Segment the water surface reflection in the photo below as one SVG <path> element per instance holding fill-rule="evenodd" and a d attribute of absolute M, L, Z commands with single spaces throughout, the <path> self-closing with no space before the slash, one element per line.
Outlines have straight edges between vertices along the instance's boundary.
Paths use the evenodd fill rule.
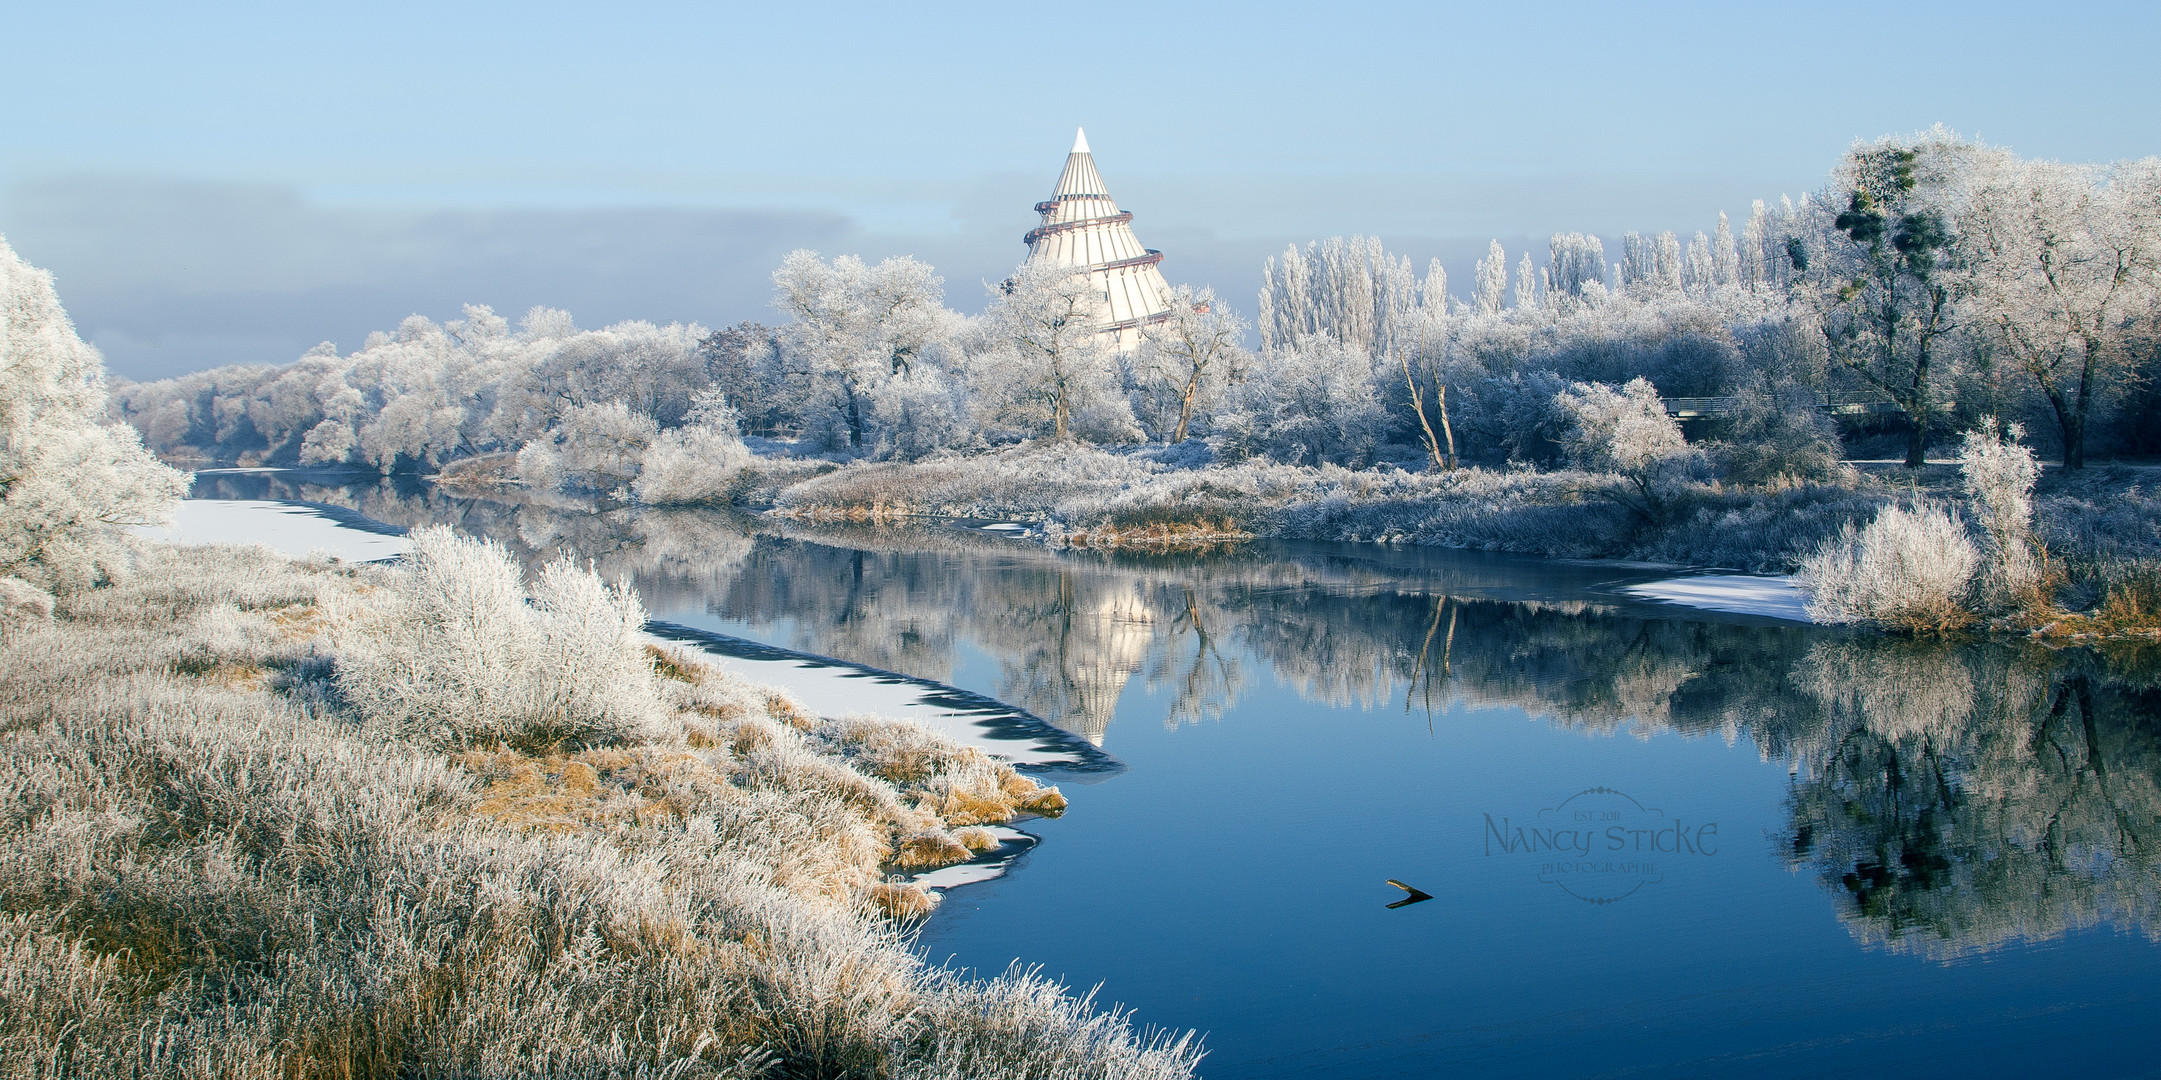
<path fill-rule="evenodd" d="M 1450 1063 L 1524 1075 L 1688 1070 L 1747 1057 L 1764 1071 L 1820 1072 L 1832 1044 L 1897 1046 L 1986 1073 L 2017 1060 L 2025 1043 L 1977 1033 L 1977 1010 L 2014 1009 L 2024 986 L 2050 984 L 2097 1024 L 2161 986 L 2161 687 L 2147 658 L 1911 642 L 1733 616 L 1692 615 L 1631 600 L 1619 589 L 1661 571 L 1374 547 L 1261 545 L 1206 558 L 1054 552 L 961 529 L 805 530 L 715 513 L 609 513 L 460 501 L 419 485 L 315 483 L 287 476 L 206 478 L 198 494 L 333 502 L 400 525 L 444 520 L 540 560 L 567 550 L 635 583 L 657 616 L 977 690 L 1022 707 L 1119 754 L 1134 771 L 1091 792 L 1050 829 L 1038 868 L 987 886 L 926 938 L 988 968 L 1025 954 L 1150 1009 L 1149 1018 L 1213 1028 L 1219 1076 L 1373 1071 Z M 1687 905 L 1687 947 L 1615 942 L 1616 929 L 1682 918 L 1648 909 L 1566 912 L 1514 883 L 1480 878 L 1476 820 L 1485 808 L 1537 802 L 1617 775 L 1732 822 L 1712 876 L 1666 894 Z M 1636 1031 L 1593 1060 L 1552 1052 L 1531 1020 L 1540 990 L 1508 986 L 1565 948 L 1596 948 L 1613 1003 L 1569 1014 L 1584 1033 Z M 1378 966 L 1412 964 L 1455 989 L 1407 1003 L 1365 985 Z M 1400 894 L 1297 879 L 1333 866 L 1370 886 L 1394 876 L 1434 892 L 1438 903 L 1382 912 Z M 1268 984 L 1338 1011 L 1286 1026 L 1246 1002 Z M 1452 936 L 1409 936 L 1407 918 L 1445 918 L 1499 941 L 1547 942 L 1489 955 Z M 1131 860 L 1161 840 L 1164 813 L 1208 840 L 1186 863 Z M 1814 933 L 1792 903 L 1797 888 L 1844 945 L 1833 953 L 1780 950 Z M 1302 962 L 1251 951 L 1252 939 L 1295 933 L 1331 943 Z M 1812 987 L 1805 1020 L 1743 1004 L 1776 987 Z M 1659 1043 L 1641 1009 L 1681 1000 L 1693 1010 Z M 1211 902 L 1163 910 L 1152 937 L 1133 916 L 1189 889 Z M 2141 1061 L 2135 1035 L 2082 1032 L 2085 1044 Z M 1899 1035 L 1878 1023 L 1888 992 L 1917 1018 Z M 1751 918 L 1786 911 L 1771 938 Z M 1920 964 L 1886 970 L 1863 956 Z"/>

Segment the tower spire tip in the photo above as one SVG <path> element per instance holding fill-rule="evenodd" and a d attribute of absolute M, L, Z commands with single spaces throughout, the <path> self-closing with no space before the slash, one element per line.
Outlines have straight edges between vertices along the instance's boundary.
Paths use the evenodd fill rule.
<path fill-rule="evenodd" d="M 1085 136 L 1084 128 L 1076 128 L 1076 138 L 1071 153 L 1080 154 L 1087 154 L 1091 152 Z"/>

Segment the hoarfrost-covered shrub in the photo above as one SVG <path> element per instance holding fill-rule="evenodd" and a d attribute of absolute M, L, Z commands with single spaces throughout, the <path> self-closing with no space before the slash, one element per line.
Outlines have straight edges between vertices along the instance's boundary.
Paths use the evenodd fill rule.
<path fill-rule="evenodd" d="M 49 621 L 53 610 L 53 599 L 52 595 L 18 578 L 0 578 L 0 641 L 4 641 L 14 631 Z"/>
<path fill-rule="evenodd" d="M 660 436 L 654 419 L 617 401 L 597 404 L 573 406 L 547 435 L 528 443 L 518 455 L 517 468 L 521 480 L 534 490 L 613 492 L 626 489 L 638 477 L 642 460 Z"/>
<path fill-rule="evenodd" d="M 1601 383 L 1575 383 L 1555 397 L 1555 405 L 1569 419 L 1562 440 L 1571 462 L 1581 469 L 1619 474 L 1633 489 L 1622 496 L 1623 502 L 1656 519 L 1702 456 L 1685 442 L 1677 421 L 1667 413 L 1652 383 L 1638 377 L 1618 390 Z"/>
<path fill-rule="evenodd" d="M 1994 417 L 1985 417 L 1976 429 L 1965 433 L 1959 458 L 1965 493 L 1987 540 L 1988 567 L 1983 587 L 1992 606 L 2003 606 L 2034 591 L 2041 584 L 2042 568 L 2032 537 L 2032 491 L 2040 470 L 2030 449 L 2022 444 L 2024 426 L 2014 423 L 2006 427 Z"/>
<path fill-rule="evenodd" d="M 1867 623 L 1909 632 L 1942 631 L 1960 626 L 1971 620 L 1965 604 L 1981 556 L 1954 511 L 1926 506 L 1913 510 L 1887 505 L 1864 530 L 1848 525 L 1839 536 L 1805 561 L 1796 579 L 1808 593 L 1807 611 L 1820 622 Z"/>
<path fill-rule="evenodd" d="M 1677 422 L 1665 410 L 1654 386 L 1639 377 L 1618 390 L 1602 383 L 1576 383 L 1556 396 L 1556 403 L 1571 420 L 1563 440 L 1572 463 L 1581 468 L 1613 471 L 1632 475 L 1652 470 L 1688 450 Z"/>
<path fill-rule="evenodd" d="M 390 604 L 351 634 L 338 659 L 338 683 L 345 696 L 368 717 L 448 748 L 504 744 L 522 749 L 597 745 L 628 735 L 650 722 L 660 704 L 638 637 L 646 616 L 636 596 L 623 586 L 611 586 L 564 558 L 542 569 L 528 599 L 519 569 L 502 546 L 466 539 L 441 526 L 413 532 L 412 548 Z"/>
<path fill-rule="evenodd" d="M 645 453 L 641 471 L 631 490 L 638 503 L 655 506 L 677 506 L 725 503 L 753 457 L 738 434 L 730 430 L 699 424 L 663 432 Z"/>
<path fill-rule="evenodd" d="M 132 428 L 103 421 L 106 398 L 102 361 L 95 350 L 79 338 L 53 290 L 50 274 L 25 264 L 0 238 L 0 576 L 18 577 L 41 587 L 85 585 L 110 577 L 118 568 L 122 528 L 135 524 L 162 524 L 189 484 L 189 478 L 153 460 Z"/>
<path fill-rule="evenodd" d="M 1834 420 L 1817 408 L 1813 390 L 1796 382 L 1776 383 L 1760 377 L 1734 393 L 1731 410 L 1721 425 L 1723 432 L 1713 448 L 1725 481 L 1746 486 L 1783 486 L 1801 482 L 1849 482 L 1854 470 L 1843 463 L 1843 448 Z"/>

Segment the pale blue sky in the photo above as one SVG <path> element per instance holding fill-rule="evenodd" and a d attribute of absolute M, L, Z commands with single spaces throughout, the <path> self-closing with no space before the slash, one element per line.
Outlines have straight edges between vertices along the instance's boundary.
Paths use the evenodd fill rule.
<path fill-rule="evenodd" d="M 345 347 L 415 311 L 442 318 L 470 299 L 514 313 L 535 302 L 569 307 L 582 321 L 767 318 L 765 274 L 787 248 L 918 254 L 942 269 L 955 307 L 979 307 L 982 281 L 1009 270 L 1077 125 L 1086 125 L 1104 175 L 1172 279 L 1212 283 L 1250 312 L 1261 258 L 1294 240 L 1372 232 L 1418 260 L 1441 255 L 1459 280 L 1489 236 L 1516 250 L 1553 232 L 1708 228 L 1719 210 L 1743 218 L 1750 199 L 1813 190 L 1852 139 L 1942 124 L 2037 157 L 2108 159 L 2161 153 L 2161 81 L 2152 74 L 2161 14 L 2156 5 L 1826 4 L 1213 5 L 1080 4 L 822 5 L 356 5 L 339 14 L 289 5 L 11 4 L 0 81 L 15 106 L 0 131 L 0 229 L 26 258 L 53 269 L 76 320 L 123 374 L 147 375 L 224 360 L 285 360 L 324 337 Z"/>

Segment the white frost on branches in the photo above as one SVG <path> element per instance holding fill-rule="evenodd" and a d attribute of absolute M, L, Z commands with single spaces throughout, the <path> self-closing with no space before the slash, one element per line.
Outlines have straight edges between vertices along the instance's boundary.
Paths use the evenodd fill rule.
<path fill-rule="evenodd" d="M 1841 535 L 1805 561 L 1795 580 L 1809 595 L 1806 609 L 1813 620 L 1828 623 L 1866 623 L 1911 632 L 1944 630 L 1964 624 L 1970 618 L 1965 604 L 1981 557 L 1957 514 L 1948 508 L 1925 506 L 1910 510 L 1893 505 L 1884 507 L 1865 529 L 1848 524 Z"/>
<path fill-rule="evenodd" d="M 639 635 L 647 617 L 636 595 L 621 584 L 610 585 L 563 557 L 542 569 L 528 594 L 520 568 L 499 544 L 459 537 L 445 526 L 417 529 L 392 601 L 360 623 L 340 645 L 337 679 L 346 699 L 365 714 L 403 734 L 449 748 L 508 746 L 529 751 L 592 746 L 632 733 L 654 722 L 660 709 Z"/>
<path fill-rule="evenodd" d="M 2040 469 L 2030 449 L 2023 444 L 2024 428 L 2016 423 L 2006 426 L 1987 416 L 1979 427 L 1965 434 L 1959 457 L 1964 488 L 1987 543 L 1989 566 L 1984 586 L 1993 605 L 2002 606 L 2039 585 L 2041 566 L 2032 536 L 2032 491 Z"/>
<path fill-rule="evenodd" d="M 171 506 L 187 489 L 188 478 L 151 458 L 134 429 L 105 420 L 106 394 L 102 361 L 95 350 L 79 338 L 55 294 L 50 274 L 27 264 L 0 238 L 0 580 L 15 578 L 46 588 L 92 584 L 119 571 L 120 537 L 124 526 L 168 523 Z"/>

